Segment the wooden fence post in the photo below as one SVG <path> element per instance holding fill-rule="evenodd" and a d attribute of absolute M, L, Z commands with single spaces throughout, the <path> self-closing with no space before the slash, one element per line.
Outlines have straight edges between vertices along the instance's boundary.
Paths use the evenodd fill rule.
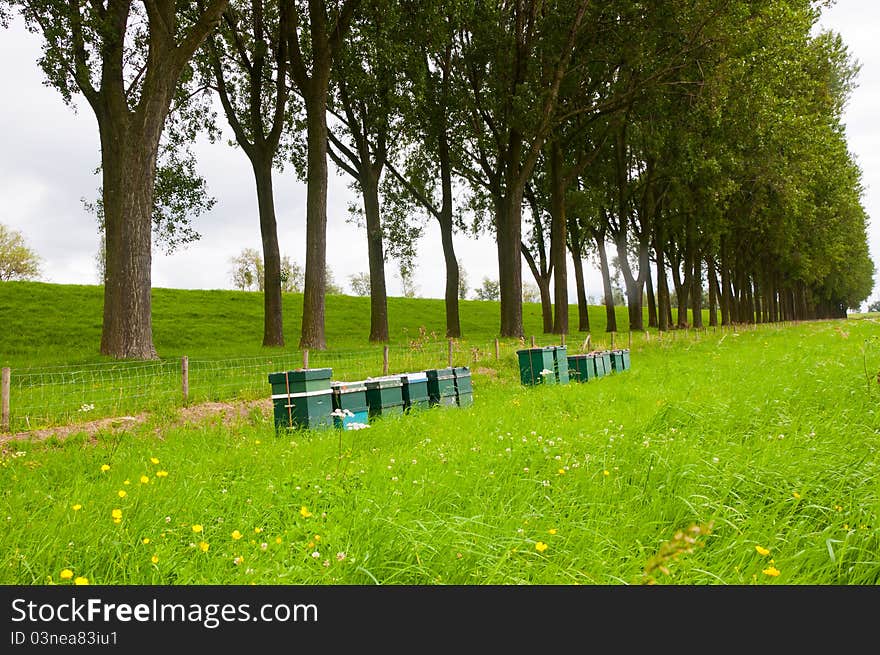
<path fill-rule="evenodd" d="M 383 375 L 389 375 L 389 347 L 386 343 L 383 348 Z"/>
<path fill-rule="evenodd" d="M 611 332 L 610 335 L 610 341 L 612 351 L 614 349 L 615 341 L 615 332 Z"/>
<path fill-rule="evenodd" d="M 308 349 L 304 349 L 302 354 L 303 356 L 303 364 L 302 368 L 304 369 L 308 369 L 309 367 L 309 351 Z"/>
<path fill-rule="evenodd" d="M 189 367 L 188 356 L 183 356 L 181 362 L 182 384 L 182 395 L 184 404 L 188 403 L 189 389 Z"/>
<path fill-rule="evenodd" d="M 632 331 L 630 330 L 628 334 L 628 348 L 632 349 Z"/>
<path fill-rule="evenodd" d="M 453 339 L 450 338 L 448 341 L 448 367 L 451 368 L 453 367 L 453 352 L 454 346 Z"/>
<path fill-rule="evenodd" d="M 11 369 L 5 366 L 2 370 L 2 383 L 0 383 L 2 400 L 2 410 L 0 410 L 0 432 L 9 432 L 11 423 L 10 416 L 10 399 L 11 377 Z"/>
<path fill-rule="evenodd" d="M 564 333 L 562 334 L 561 335 L 561 345 L 564 346 L 565 346 L 566 341 L 566 337 Z"/>
<path fill-rule="evenodd" d="M 500 359 L 500 346 L 499 339 L 495 338 L 494 342 L 495 350 L 495 357 L 496 361 Z"/>
<path fill-rule="evenodd" d="M 536 342 L 535 337 L 533 334 L 531 337 L 531 346 L 533 349 L 536 345 Z"/>

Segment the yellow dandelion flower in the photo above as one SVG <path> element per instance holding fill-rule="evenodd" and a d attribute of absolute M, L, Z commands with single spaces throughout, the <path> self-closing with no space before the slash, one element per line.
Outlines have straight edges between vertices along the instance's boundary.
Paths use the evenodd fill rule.
<path fill-rule="evenodd" d="M 801 497 L 801 495 L 796 491 L 794 491 L 793 494 L 792 494 L 795 499 L 800 499 Z"/>
<path fill-rule="evenodd" d="M 535 545 L 536 550 L 540 553 L 544 552 L 548 549 L 548 545 L 542 541 L 538 541 Z"/>
<path fill-rule="evenodd" d="M 764 574 L 772 577 L 776 577 L 780 575 L 780 571 L 774 566 L 771 566 L 761 571 Z"/>
<path fill-rule="evenodd" d="M 195 533 L 199 533 L 203 531 L 203 526 L 200 524 L 193 524 L 192 527 L 192 531 Z"/>
<path fill-rule="evenodd" d="M 254 529 L 254 533 L 258 534 L 262 532 L 262 528 L 260 527 L 255 527 Z"/>
<path fill-rule="evenodd" d="M 319 534 L 315 534 L 314 537 L 314 539 L 316 542 L 321 540 L 321 536 Z"/>
<path fill-rule="evenodd" d="M 310 541 L 307 545 L 307 548 L 310 549 L 314 548 L 315 545 L 314 542 Z"/>
<path fill-rule="evenodd" d="M 110 470 L 110 466 L 106 464 L 102 464 L 104 465 L 101 465 L 100 469 L 102 472 L 106 472 Z"/>
<path fill-rule="evenodd" d="M 255 444 L 259 445 L 260 443 L 261 445 L 261 441 L 259 440 L 255 440 Z"/>
<path fill-rule="evenodd" d="M 160 470 L 155 472 L 156 477 L 160 477 L 163 478 L 168 476 L 168 472 L 164 470 Z"/>
<path fill-rule="evenodd" d="M 149 477 L 145 475 L 142 475 L 140 478 L 140 483 L 145 484 L 149 483 Z"/>
<path fill-rule="evenodd" d="M 89 581 L 87 577 L 76 577 L 74 580 L 74 584 L 77 585 L 89 585 Z"/>
<path fill-rule="evenodd" d="M 61 571 L 59 575 L 62 580 L 68 580 L 72 578 L 73 576 L 73 572 L 69 569 L 65 569 Z"/>
<path fill-rule="evenodd" d="M 282 542 L 282 538 L 280 537 L 276 537 L 275 542 L 275 543 L 280 545 Z"/>
<path fill-rule="evenodd" d="M 558 473 L 559 475 L 563 475 L 566 473 L 565 469 L 560 468 L 559 470 L 558 468 Z"/>
<path fill-rule="evenodd" d="M 70 508 L 74 511 L 78 511 L 83 508 L 81 504 L 75 504 Z"/>
<path fill-rule="evenodd" d="M 121 520 L 122 516 L 122 510 L 117 508 L 112 510 L 111 513 L 112 518 Z"/>
<path fill-rule="evenodd" d="M 123 498 L 127 496 L 127 492 L 124 490 L 119 490 L 117 493 L 119 497 L 119 498 Z"/>
<path fill-rule="evenodd" d="M 198 545 L 199 549 L 203 552 L 207 552 L 209 549 L 209 545 L 208 543 L 204 541 L 200 541 Z"/>
<path fill-rule="evenodd" d="M 554 535 L 557 534 L 557 529 L 553 528 L 552 528 L 548 530 L 548 534 Z"/>
<path fill-rule="evenodd" d="M 155 457 L 151 457 L 150 460 L 151 463 L 155 465 L 159 464 L 159 459 Z"/>
<path fill-rule="evenodd" d="M 158 556 L 157 555 L 153 555 L 151 558 L 151 562 L 154 564 L 157 564 L 159 560 Z"/>
<path fill-rule="evenodd" d="M 607 470 L 603 470 L 603 476 L 607 476 L 606 477 L 610 475 L 610 472 Z"/>
<path fill-rule="evenodd" d="M 125 485 L 130 485 L 130 481 L 131 480 L 127 479 L 122 483 Z"/>
<path fill-rule="evenodd" d="M 151 540 L 150 539 L 149 537 L 146 537 L 142 539 L 142 543 L 145 545 L 149 544 Z"/>
<path fill-rule="evenodd" d="M 770 550 L 759 545 L 755 545 L 755 549 L 760 555 L 765 556 L 769 554 Z"/>
<path fill-rule="evenodd" d="M 312 512 L 309 511 L 306 507 L 307 506 L 302 506 L 300 510 L 300 513 L 303 518 L 307 518 L 312 516 Z"/>
<path fill-rule="evenodd" d="M 843 526 L 844 531 L 849 529 L 849 525 L 847 523 L 843 524 Z"/>
<path fill-rule="evenodd" d="M 242 533 L 238 530 L 234 530 L 231 534 L 232 539 L 234 540 L 238 540 L 242 538 Z"/>

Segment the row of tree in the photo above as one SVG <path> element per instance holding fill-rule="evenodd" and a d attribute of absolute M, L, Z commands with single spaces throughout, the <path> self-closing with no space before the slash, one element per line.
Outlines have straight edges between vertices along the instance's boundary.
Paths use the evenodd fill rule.
<path fill-rule="evenodd" d="M 285 265 L 278 245 L 272 173 L 290 163 L 307 185 L 301 348 L 324 349 L 328 159 L 347 174 L 359 194 L 368 247 L 372 342 L 388 340 L 385 259 L 411 260 L 425 218 L 437 222 L 445 261 L 446 336 L 459 337 L 459 267 L 452 242 L 455 230 L 491 230 L 497 245 L 501 336 L 522 337 L 522 261 L 526 262 L 540 290 L 546 332 L 568 333 L 568 255 L 578 284 L 579 330 L 590 330 L 582 261 L 595 254 L 604 278 L 609 330 L 616 330 L 607 244 L 611 244 L 625 284 L 630 329 L 643 330 L 643 315 L 661 330 L 673 326 L 672 298 L 677 299 L 677 323 L 700 325 L 706 288 L 711 322 L 766 321 L 839 315 L 868 297 L 874 267 L 868 255 L 860 173 L 847 147 L 840 118 L 857 70 L 839 36 L 814 30 L 822 3 L 809 0 L 692 0 L 686 3 L 570 0 L 459 0 L 448 2 L 401 0 L 71 0 L 0 0 L 0 16 L 16 9 L 44 39 L 43 71 L 68 102 L 79 91 L 98 120 L 102 160 L 101 220 L 106 242 L 103 353 L 118 357 L 154 358 L 150 308 L 151 232 L 186 241 L 190 212 L 207 204 L 186 147 L 200 130 L 218 131 L 209 107 L 218 100 L 236 143 L 253 166 L 262 243 L 265 345 L 284 345 L 281 305 Z"/>

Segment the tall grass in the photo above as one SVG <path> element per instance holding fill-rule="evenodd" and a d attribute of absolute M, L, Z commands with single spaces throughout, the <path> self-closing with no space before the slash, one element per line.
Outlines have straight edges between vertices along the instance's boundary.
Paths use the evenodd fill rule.
<path fill-rule="evenodd" d="M 434 408 L 407 416 L 378 418 L 368 430 L 275 433 L 270 417 L 256 410 L 244 419 L 183 425 L 171 408 L 129 431 L 56 441 L 8 443 L 0 469 L 0 519 L 5 521 L 0 556 L 0 584 L 60 583 L 63 569 L 102 584 L 595 584 L 726 584 L 873 585 L 880 582 L 880 464 L 877 457 L 880 351 L 875 320 L 815 323 L 663 341 L 632 350 L 632 369 L 583 384 L 522 388 L 513 355 L 473 375 L 475 404 L 469 408 Z M 113 523 L 112 509 L 122 510 L 121 522 Z"/>

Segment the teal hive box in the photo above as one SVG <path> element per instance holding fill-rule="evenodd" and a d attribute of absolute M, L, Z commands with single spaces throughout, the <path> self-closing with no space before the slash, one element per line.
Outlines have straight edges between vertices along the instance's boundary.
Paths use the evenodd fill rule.
<path fill-rule="evenodd" d="M 402 382 L 399 376 L 390 376 L 365 380 L 367 402 L 369 410 L 369 416 L 383 416 L 395 414 L 402 414 L 404 410 L 404 404 L 402 392 Z"/>
<path fill-rule="evenodd" d="M 427 382 L 430 406 L 438 405 L 449 406 L 457 405 L 457 396 L 454 370 L 451 368 L 443 368 L 441 369 L 430 369 L 425 371 Z"/>
<path fill-rule="evenodd" d="M 630 351 L 627 349 L 617 349 L 610 352 L 612 369 L 618 372 L 630 369 Z"/>
<path fill-rule="evenodd" d="M 610 351 L 600 351 L 593 353 L 596 372 L 596 377 L 602 377 L 611 373 L 612 373 Z"/>
<path fill-rule="evenodd" d="M 333 423 L 337 428 L 348 429 L 351 424 L 359 424 L 364 425 L 368 424 L 369 412 L 366 393 L 366 387 L 364 381 L 350 382 L 335 381 L 331 383 L 333 406 Z"/>
<path fill-rule="evenodd" d="M 473 392 L 471 374 L 469 367 L 454 367 L 453 371 L 455 382 L 457 404 L 461 407 L 466 407 L 473 404 Z"/>
<path fill-rule="evenodd" d="M 332 425 L 332 395 L 330 379 L 333 371 L 329 367 L 320 369 L 302 369 L 268 374 L 268 380 L 272 388 L 273 412 L 276 432 L 286 429 L 328 427 Z"/>
<path fill-rule="evenodd" d="M 400 377 L 402 384 L 402 393 L 404 404 L 404 409 L 408 410 L 414 407 L 419 408 L 425 408 L 429 406 L 430 402 L 428 388 L 428 378 L 424 371 L 401 374 Z"/>
<path fill-rule="evenodd" d="M 568 356 L 569 374 L 571 379 L 578 382 L 587 382 L 596 377 L 596 371 L 593 354 L 580 354 Z"/>
<path fill-rule="evenodd" d="M 524 385 L 553 384 L 557 383 L 556 365 L 554 355 L 557 347 L 542 347 L 517 350 L 521 382 Z M 541 373 L 548 370 L 547 374 Z"/>
<path fill-rule="evenodd" d="M 566 346 L 552 346 L 554 366 L 553 368 L 557 384 L 568 384 L 569 380 L 569 371 Z"/>

